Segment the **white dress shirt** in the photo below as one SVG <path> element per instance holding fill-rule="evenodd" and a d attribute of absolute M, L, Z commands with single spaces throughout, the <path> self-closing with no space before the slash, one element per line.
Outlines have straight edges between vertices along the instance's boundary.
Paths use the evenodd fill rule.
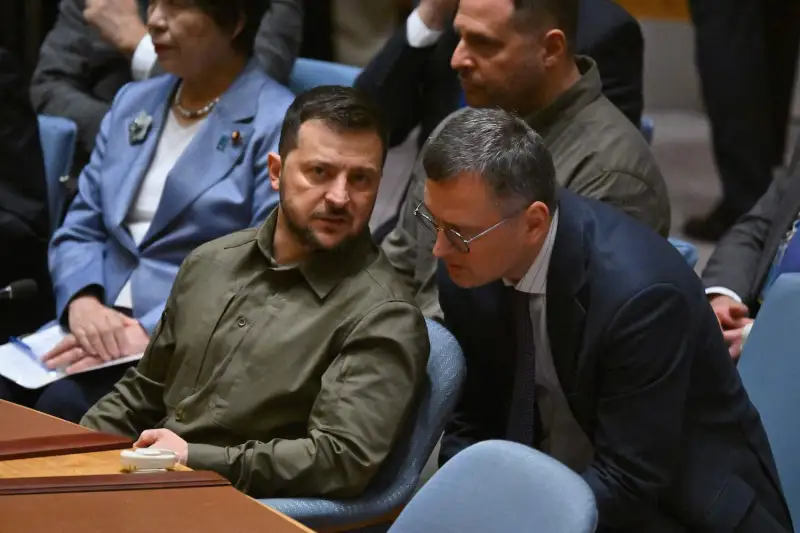
<path fill-rule="evenodd" d="M 558 460 L 576 472 L 583 472 L 592 462 L 594 455 L 593 445 L 573 416 L 567 400 L 559 381 L 551 350 L 547 326 L 546 305 L 547 279 L 549 265 L 558 225 L 558 211 L 556 211 L 542 249 L 522 279 L 514 285 L 515 290 L 530 294 L 530 313 L 532 322 L 535 352 L 535 401 L 541 417 L 543 436 L 540 447 L 543 452 Z M 505 281 L 506 285 L 513 285 Z"/>
<path fill-rule="evenodd" d="M 418 14 L 418 9 L 414 9 L 407 19 L 406 26 L 406 34 L 409 45 L 414 48 L 422 48 L 435 44 L 441 36 L 443 32 L 438 30 L 434 30 L 427 27 Z"/>
<path fill-rule="evenodd" d="M 152 162 L 143 179 L 136 197 L 124 221 L 124 225 L 129 232 L 134 242 L 137 246 L 142 242 L 150 227 L 159 205 L 169 173 L 204 123 L 205 119 L 186 125 L 179 124 L 172 111 L 169 111 Z M 133 303 L 130 278 L 123 287 L 115 302 L 115 306 L 132 309 Z M 132 276 L 137 274 L 134 269 Z"/>
<path fill-rule="evenodd" d="M 137 46 L 132 58 L 131 65 L 131 70 L 132 78 L 136 81 L 140 81 L 148 79 L 157 60 L 157 55 L 150 34 L 146 33 Z"/>

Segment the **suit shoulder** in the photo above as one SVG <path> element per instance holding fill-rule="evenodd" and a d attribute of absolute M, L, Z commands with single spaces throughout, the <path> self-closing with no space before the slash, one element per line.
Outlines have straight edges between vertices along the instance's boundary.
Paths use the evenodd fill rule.
<path fill-rule="evenodd" d="M 261 89 L 259 92 L 259 101 L 258 112 L 260 116 L 262 113 L 278 115 L 282 120 L 286 110 L 295 99 L 295 95 L 286 87 L 264 73 Z"/>
<path fill-rule="evenodd" d="M 134 81 L 124 84 L 115 95 L 112 104 L 112 110 L 117 112 L 128 113 L 142 111 L 141 102 L 151 99 L 153 92 L 160 91 L 166 93 L 172 86 L 176 82 L 176 78 L 170 74 L 164 74 L 155 77 L 140 81 Z"/>

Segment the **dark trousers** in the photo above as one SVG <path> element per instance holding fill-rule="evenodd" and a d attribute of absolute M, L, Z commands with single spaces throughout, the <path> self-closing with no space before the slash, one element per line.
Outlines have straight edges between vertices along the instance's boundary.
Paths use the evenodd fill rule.
<path fill-rule="evenodd" d="M 121 378 L 127 369 L 137 363 L 127 363 L 64 378 L 40 389 L 26 389 L 0 376 L 0 399 L 8 401 L 31 408 L 74 423 L 79 423 L 84 414 L 99 400 L 111 391 L 116 382 Z"/>
<path fill-rule="evenodd" d="M 800 2 L 792 0 L 688 0 L 696 32 L 696 59 L 706 108 L 711 123 L 714 156 L 723 186 L 723 205 L 733 211 L 743 213 L 749 210 L 770 185 L 773 168 L 783 164 L 787 131 L 800 39 Z"/>
<path fill-rule="evenodd" d="M 13 282 L 23 279 L 33 279 L 38 285 L 37 295 L 29 299 L 20 301 L 0 301 L 0 345 L 6 342 L 10 335 L 21 335 L 34 332 L 41 326 L 55 317 L 55 305 L 48 267 L 47 252 L 47 242 L 36 234 L 16 217 L 0 209 L 0 289 Z"/>

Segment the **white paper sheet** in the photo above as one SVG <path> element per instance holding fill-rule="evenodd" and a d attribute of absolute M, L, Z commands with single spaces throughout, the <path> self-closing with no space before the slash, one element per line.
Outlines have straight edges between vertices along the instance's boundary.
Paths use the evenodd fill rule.
<path fill-rule="evenodd" d="M 41 362 L 34 361 L 33 357 L 14 343 L 0 344 L 0 375 L 28 389 L 38 389 L 68 375 L 63 370 L 47 370 Z M 39 359 L 59 343 L 66 336 L 66 332 L 58 325 L 52 325 L 22 339 L 33 351 Z M 87 372 L 116 365 L 139 360 L 143 354 L 137 354 L 110 361 L 79 373 Z"/>

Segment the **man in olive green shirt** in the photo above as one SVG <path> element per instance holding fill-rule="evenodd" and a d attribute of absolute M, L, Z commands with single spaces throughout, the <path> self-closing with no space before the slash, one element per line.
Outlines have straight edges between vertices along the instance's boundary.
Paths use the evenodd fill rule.
<path fill-rule="evenodd" d="M 670 227 L 670 204 L 664 180 L 647 143 L 639 131 L 602 93 L 602 84 L 596 64 L 591 58 L 573 55 L 578 13 L 578 0 L 522 2 L 515 8 L 513 0 L 460 0 L 454 24 L 461 38 L 450 63 L 458 72 L 467 102 L 471 107 L 499 107 L 522 116 L 541 135 L 553 158 L 558 184 L 577 193 L 614 205 L 667 237 Z M 414 212 L 422 204 L 425 176 L 424 170 L 418 161 L 401 209 L 397 226 L 382 243 L 384 252 L 403 277 L 426 316 L 441 319 L 434 277 L 436 266 L 432 253 L 434 239 L 417 221 Z"/>
<path fill-rule="evenodd" d="M 321 87 L 298 97 L 285 115 L 279 155 L 270 154 L 268 163 L 273 187 L 280 191 L 280 205 L 261 228 L 243 231 L 201 246 L 182 265 L 160 322 L 143 359 L 81 421 L 86 427 L 137 438 L 136 446 L 173 450 L 188 467 L 215 471 L 229 479 L 239 489 L 255 497 L 292 496 L 350 497 L 360 494 L 389 453 L 412 406 L 416 390 L 424 378 L 429 346 L 424 317 L 395 278 L 396 274 L 382 253 L 373 245 L 367 227 L 376 196 L 386 149 L 384 130 L 374 108 L 351 88 Z"/>

